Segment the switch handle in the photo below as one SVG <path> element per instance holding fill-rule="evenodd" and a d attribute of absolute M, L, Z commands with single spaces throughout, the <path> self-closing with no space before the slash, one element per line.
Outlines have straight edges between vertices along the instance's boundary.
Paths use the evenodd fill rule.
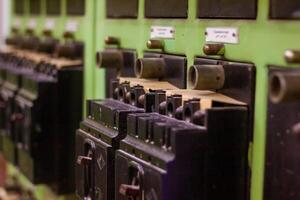
<path fill-rule="evenodd" d="M 135 197 L 139 196 L 140 192 L 140 186 L 130 185 L 125 184 L 121 184 L 119 190 L 120 194 L 121 194 L 127 197 Z"/>
<path fill-rule="evenodd" d="M 89 164 L 92 160 L 92 158 L 87 156 L 78 156 L 77 160 L 77 164 L 82 165 Z"/>

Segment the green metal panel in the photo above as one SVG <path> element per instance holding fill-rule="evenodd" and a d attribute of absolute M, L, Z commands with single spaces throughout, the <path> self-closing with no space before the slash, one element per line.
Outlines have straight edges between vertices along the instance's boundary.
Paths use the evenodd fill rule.
<path fill-rule="evenodd" d="M 285 62 L 283 56 L 285 50 L 289 48 L 300 49 L 300 41 L 299 37 L 300 31 L 300 21 L 289 21 L 269 20 L 269 0 L 258 0 L 258 14 L 256 20 L 225 20 L 217 19 L 213 20 L 196 18 L 196 0 L 189 0 L 189 10 L 188 19 L 144 19 L 144 0 L 139 0 L 139 10 L 138 19 L 106 19 L 105 10 L 105 0 L 97 0 L 96 5 L 96 50 L 98 51 L 104 48 L 104 40 L 105 36 L 114 36 L 120 38 L 122 48 L 129 48 L 136 49 L 140 58 L 147 48 L 146 43 L 150 36 L 150 29 L 151 25 L 164 25 L 176 27 L 176 38 L 173 40 L 165 40 L 165 48 L 166 52 L 184 54 L 188 57 L 188 65 L 192 66 L 194 56 L 199 56 L 203 55 L 202 48 L 205 42 L 204 32 L 206 27 L 238 27 L 240 30 L 240 41 L 238 45 L 226 45 L 226 52 L 225 57 L 229 59 L 254 62 L 257 67 L 256 106 L 255 110 L 254 139 L 249 157 L 251 161 L 252 173 L 251 196 L 251 200 L 262 200 L 264 168 L 266 123 L 267 77 L 267 65 L 271 64 L 284 65 L 288 66 Z M 85 88 L 88 94 L 93 94 L 94 98 L 103 97 L 105 88 L 104 75 L 103 70 L 96 69 L 95 58 L 95 51 L 91 54 L 87 54 L 85 59 L 89 61 L 89 66 L 87 70 L 89 80 L 89 84 Z"/>

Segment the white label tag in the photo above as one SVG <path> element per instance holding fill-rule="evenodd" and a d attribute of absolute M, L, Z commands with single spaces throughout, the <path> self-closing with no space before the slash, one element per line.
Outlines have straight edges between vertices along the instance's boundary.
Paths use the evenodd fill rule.
<path fill-rule="evenodd" d="M 71 32 L 76 32 L 78 29 L 78 22 L 76 21 L 68 21 L 66 24 L 65 29 L 66 31 Z"/>
<path fill-rule="evenodd" d="M 28 23 L 28 28 L 33 29 L 35 29 L 37 25 L 36 20 L 34 19 L 30 19 Z"/>
<path fill-rule="evenodd" d="M 175 28 L 170 26 L 152 26 L 151 29 L 151 39 L 174 39 L 175 37 Z"/>
<path fill-rule="evenodd" d="M 205 33 L 206 38 L 206 42 L 226 43 L 233 44 L 238 44 L 239 42 L 239 33 L 238 28 L 221 28 L 217 27 L 213 28 L 214 27 L 208 27 L 210 28 L 206 28 Z"/>
<path fill-rule="evenodd" d="M 45 29 L 49 30 L 53 30 L 55 26 L 55 20 L 53 19 L 47 19 L 45 25 Z"/>
<path fill-rule="evenodd" d="M 13 24 L 15 28 L 19 28 L 21 24 L 20 19 L 17 18 L 15 19 Z"/>

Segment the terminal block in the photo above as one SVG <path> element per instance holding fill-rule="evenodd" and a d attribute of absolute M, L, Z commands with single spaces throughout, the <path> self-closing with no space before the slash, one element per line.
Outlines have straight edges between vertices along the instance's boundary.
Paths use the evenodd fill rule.
<path fill-rule="evenodd" d="M 76 156 L 77 160 L 76 169 L 76 194 L 81 199 L 108 199 L 106 200 L 114 199 L 114 182 L 115 172 L 114 170 L 115 150 L 119 148 L 120 140 L 126 136 L 127 128 L 126 120 L 129 113 L 142 113 L 144 110 L 112 99 L 107 99 L 105 100 L 92 100 L 88 101 L 88 118 L 82 122 L 80 128 L 77 132 L 76 137 Z"/>

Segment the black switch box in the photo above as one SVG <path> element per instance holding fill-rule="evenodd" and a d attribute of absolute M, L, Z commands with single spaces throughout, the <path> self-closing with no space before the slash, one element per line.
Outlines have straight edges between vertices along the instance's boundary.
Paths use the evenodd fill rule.
<path fill-rule="evenodd" d="M 299 100 L 297 100 L 297 95 L 293 95 L 294 99 L 283 101 L 276 103 L 272 102 L 269 97 L 267 109 L 268 109 L 267 121 L 266 146 L 266 157 L 264 169 L 265 172 L 264 177 L 264 200 L 300 199 L 300 193 L 299 189 L 300 185 L 300 174 L 299 170 L 300 160 L 300 143 L 299 138 L 300 106 Z M 284 77 L 286 75 L 292 75 L 296 77 L 300 74 L 300 69 L 283 66 L 270 65 L 269 68 L 269 80 L 270 84 L 269 93 L 273 95 L 281 95 L 283 90 L 293 91 L 299 95 L 299 91 L 296 89 L 292 89 L 293 85 L 289 85 L 283 86 L 284 82 L 277 78 L 270 79 L 274 75 L 280 75 Z"/>
<path fill-rule="evenodd" d="M 17 150 L 19 167 L 25 176 L 35 184 L 48 184 L 57 194 L 65 194 L 74 191 L 75 186 L 74 167 L 75 140 L 74 133 L 82 117 L 83 79 L 82 66 L 78 65 L 58 69 L 55 76 L 41 73 L 36 73 L 30 76 L 22 76 L 22 87 L 18 93 L 15 102 L 15 109 L 17 114 L 23 116 L 23 120 L 16 124 L 15 131 L 18 138 L 18 146 Z"/>
<path fill-rule="evenodd" d="M 255 19 L 257 14 L 257 0 L 229 0 L 231 1 L 225 0 L 198 0 L 198 4 L 197 6 L 198 10 L 197 14 L 198 18 L 210 18 L 231 19 Z"/>
<path fill-rule="evenodd" d="M 138 0 L 125 0 L 127 1 L 121 0 L 106 0 L 106 14 L 108 18 L 137 18 L 138 14 Z"/>
<path fill-rule="evenodd" d="M 188 0 L 145 0 L 145 17 L 148 18 L 187 18 L 188 14 Z"/>
<path fill-rule="evenodd" d="M 130 114 L 127 119 L 128 126 L 126 138 L 121 141 L 120 148 L 116 153 L 115 167 L 116 173 L 115 179 L 116 179 L 115 195 L 117 200 L 125 200 L 133 196 L 137 199 L 181 200 L 208 199 L 246 199 L 247 176 L 246 178 L 247 162 L 247 108 L 230 107 L 232 108 L 213 108 L 206 111 L 206 126 L 199 126 L 155 113 L 148 113 L 148 116 L 143 116 L 139 114 Z"/>
<path fill-rule="evenodd" d="M 88 117 L 81 124 L 79 129 L 76 134 L 76 194 L 79 199 L 98 199 L 109 200 L 114 199 L 114 164 L 115 150 L 119 148 L 120 140 L 126 136 L 127 124 L 127 115 L 131 113 L 142 113 L 143 110 L 116 100 L 107 99 L 105 100 L 92 100 L 88 101 Z"/>

